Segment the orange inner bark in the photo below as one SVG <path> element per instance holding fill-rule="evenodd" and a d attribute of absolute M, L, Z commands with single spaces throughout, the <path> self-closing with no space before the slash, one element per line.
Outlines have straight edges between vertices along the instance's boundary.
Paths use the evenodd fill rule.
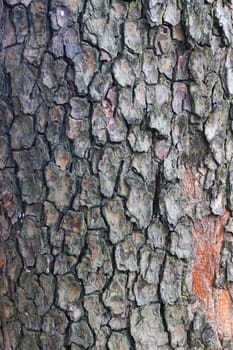
<path fill-rule="evenodd" d="M 216 330 L 220 338 L 224 336 L 233 338 L 233 302 L 228 289 L 221 289 L 215 286 L 215 279 L 219 269 L 221 248 L 222 248 L 225 227 L 230 216 L 230 212 L 226 211 L 222 217 L 218 217 L 213 215 L 204 216 L 201 220 L 197 220 L 193 225 L 193 232 L 195 247 L 195 258 L 193 262 L 193 291 L 201 304 L 205 310 L 207 319 L 216 325 Z M 206 198 L 206 194 L 201 185 L 200 184 L 200 174 L 194 173 L 189 169 L 187 169 L 184 178 L 184 190 L 190 198 L 199 203 Z"/>
<path fill-rule="evenodd" d="M 226 211 L 222 217 L 215 217 L 212 215 L 204 218 L 199 222 L 195 224 L 193 232 L 196 245 L 196 256 L 194 260 L 193 277 L 193 290 L 196 296 L 201 302 L 205 308 L 207 319 L 210 321 L 215 322 L 217 331 L 220 336 L 227 336 L 233 337 L 233 305 L 230 294 L 227 289 L 222 289 L 215 287 L 215 279 L 219 269 L 221 247 L 223 242 L 224 228 L 229 217 L 229 212 Z"/>

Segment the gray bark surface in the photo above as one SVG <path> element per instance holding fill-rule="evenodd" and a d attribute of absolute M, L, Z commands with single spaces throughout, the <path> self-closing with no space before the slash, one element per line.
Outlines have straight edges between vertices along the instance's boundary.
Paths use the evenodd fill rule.
<path fill-rule="evenodd" d="M 232 1 L 212 0 L 138 0 L 134 1 L 112 0 L 5 0 L 0 2 L 0 276 L 0 350 L 81 350 L 85 349 L 108 350 L 233 349 L 233 151 L 233 108 L 233 54 Z"/>

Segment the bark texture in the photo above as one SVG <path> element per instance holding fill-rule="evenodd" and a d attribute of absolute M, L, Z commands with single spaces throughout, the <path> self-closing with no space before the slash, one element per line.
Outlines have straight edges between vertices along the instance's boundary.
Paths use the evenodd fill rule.
<path fill-rule="evenodd" d="M 108 350 L 233 349 L 233 150 L 233 111 L 231 102 L 233 95 L 233 54 L 232 1 L 216 0 L 135 0 L 5 0 L 0 2 L 0 237 L 0 350 L 81 350 L 85 349 Z"/>

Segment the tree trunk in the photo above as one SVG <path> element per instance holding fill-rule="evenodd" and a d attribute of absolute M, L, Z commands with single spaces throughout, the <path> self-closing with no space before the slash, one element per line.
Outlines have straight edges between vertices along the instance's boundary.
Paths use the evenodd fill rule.
<path fill-rule="evenodd" d="M 217 0 L 134 0 L 5 0 L 0 3 L 0 35 L 1 41 L 0 62 L 0 272 L 0 349 L 5 350 L 28 350 L 89 349 L 104 350 L 233 349 L 233 221 L 232 217 L 233 201 L 233 115 L 231 105 L 233 93 L 233 38 L 231 1 Z"/>

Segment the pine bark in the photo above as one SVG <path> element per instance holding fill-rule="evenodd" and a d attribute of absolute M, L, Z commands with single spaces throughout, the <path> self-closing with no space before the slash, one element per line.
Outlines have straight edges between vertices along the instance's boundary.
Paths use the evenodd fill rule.
<path fill-rule="evenodd" d="M 0 287 L 0 350 L 44 350 L 85 349 L 108 350 L 233 349 L 233 216 L 233 120 L 232 107 L 233 85 L 233 53 L 232 2 L 221 0 L 138 0 L 134 1 L 112 0 L 5 0 L 0 3 Z"/>

